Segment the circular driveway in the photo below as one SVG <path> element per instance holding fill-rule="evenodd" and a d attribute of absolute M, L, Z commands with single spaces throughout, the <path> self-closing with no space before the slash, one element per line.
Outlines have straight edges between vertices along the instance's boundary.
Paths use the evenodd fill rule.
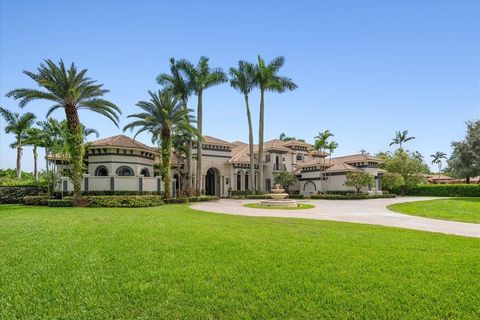
<path fill-rule="evenodd" d="M 244 204 L 258 202 L 261 200 L 245 200 L 223 199 L 216 201 L 193 203 L 191 207 L 197 210 L 227 214 L 260 217 L 276 217 L 299 218 L 336 221 L 377 225 L 395 227 L 441 233 L 480 238 L 480 224 L 458 222 L 432 219 L 402 214 L 391 211 L 386 208 L 390 204 L 413 201 L 439 199 L 431 197 L 401 197 L 397 198 L 374 199 L 368 200 L 301 200 L 302 203 L 309 203 L 316 206 L 310 209 L 294 210 L 262 209 L 250 208 L 244 207 Z"/>

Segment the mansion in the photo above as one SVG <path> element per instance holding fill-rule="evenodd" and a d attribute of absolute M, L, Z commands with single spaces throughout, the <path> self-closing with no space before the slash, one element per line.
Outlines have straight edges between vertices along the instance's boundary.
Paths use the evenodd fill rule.
<path fill-rule="evenodd" d="M 264 185 L 267 192 L 273 187 L 275 174 L 285 171 L 291 172 L 297 176 L 297 182 L 288 189 L 305 195 L 328 191 L 346 191 L 355 189 L 345 185 L 347 172 L 370 172 L 375 178 L 375 190 L 381 190 L 382 170 L 378 165 L 383 161 L 368 154 L 361 154 L 339 157 L 331 157 L 327 154 L 311 150 L 312 145 L 298 140 L 283 141 L 277 139 L 264 142 Z M 82 186 L 83 191 L 163 191 L 163 183 L 159 174 L 159 154 L 157 149 L 146 145 L 124 135 L 119 135 L 90 142 L 85 157 L 86 172 Z M 230 191 L 242 191 L 248 189 L 250 164 L 249 145 L 239 141 L 229 142 L 205 135 L 202 156 L 202 175 L 201 179 L 202 193 L 226 198 Z M 183 182 L 185 159 L 174 152 L 172 156 L 173 182 L 173 190 L 178 192 Z M 59 187 L 64 191 L 74 190 L 69 177 L 62 177 Z M 258 170 L 258 145 L 254 145 L 255 169 Z M 62 162 L 49 155 L 48 159 L 56 164 L 61 173 Z M 193 161 L 192 168 L 196 168 L 196 150 L 193 149 Z M 254 173 L 255 183 L 258 187 L 257 172 Z"/>

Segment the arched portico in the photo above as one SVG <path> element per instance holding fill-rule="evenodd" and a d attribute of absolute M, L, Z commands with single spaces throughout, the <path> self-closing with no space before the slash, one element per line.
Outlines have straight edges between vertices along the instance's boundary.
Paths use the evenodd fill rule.
<path fill-rule="evenodd" d="M 220 174 L 218 169 L 213 167 L 208 169 L 205 178 L 205 194 L 207 195 L 211 195 L 220 196 Z"/>

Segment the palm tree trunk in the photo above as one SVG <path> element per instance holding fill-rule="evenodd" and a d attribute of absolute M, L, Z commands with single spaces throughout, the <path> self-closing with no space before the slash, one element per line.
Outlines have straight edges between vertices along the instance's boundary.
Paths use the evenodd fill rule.
<path fill-rule="evenodd" d="M 38 162 L 37 160 L 38 158 L 37 145 L 33 145 L 33 149 L 34 163 L 34 176 L 36 181 L 38 181 L 38 165 L 37 167 Z"/>
<path fill-rule="evenodd" d="M 202 186 L 201 187 L 202 153 L 202 136 L 203 138 L 202 129 L 202 125 L 203 121 L 202 116 L 203 112 L 202 101 L 202 91 L 200 91 L 198 95 L 197 119 L 197 128 L 199 132 L 200 136 L 200 137 L 197 138 L 197 157 L 196 180 L 196 194 L 197 196 L 201 194 Z"/>
<path fill-rule="evenodd" d="M 170 133 L 169 129 L 162 133 L 162 140 L 161 147 L 163 167 L 164 175 L 163 173 L 164 188 L 165 192 L 164 197 L 168 198 L 172 198 L 171 179 L 171 160 L 172 142 Z"/>
<path fill-rule="evenodd" d="M 192 162 L 193 164 L 192 149 L 193 145 L 192 141 L 187 142 L 186 155 L 186 167 L 185 165 L 186 171 L 185 184 L 184 188 L 189 196 L 191 196 L 191 192 L 193 184 L 192 177 Z M 185 110 L 188 110 L 188 99 L 183 97 L 182 102 L 183 100 L 183 105 Z M 189 122 L 189 119 L 187 115 L 187 122 Z"/>
<path fill-rule="evenodd" d="M 17 154 L 16 165 L 16 169 L 17 179 L 21 180 L 21 163 L 22 151 L 21 138 L 19 134 L 17 137 Z"/>
<path fill-rule="evenodd" d="M 262 88 L 260 91 L 261 96 L 260 99 L 260 104 L 259 127 L 259 142 L 258 140 L 259 146 L 258 152 L 259 180 L 259 190 L 260 194 L 263 194 L 265 190 L 264 189 L 264 183 L 263 179 L 264 175 L 263 168 L 263 151 L 264 129 L 264 91 Z"/>
<path fill-rule="evenodd" d="M 248 185 L 249 190 L 254 191 L 255 191 L 255 185 L 254 176 L 255 178 L 254 157 L 253 136 L 253 131 L 251 115 L 249 104 L 248 95 L 245 95 L 246 110 L 247 114 L 249 133 L 249 142 L 250 164 L 250 168 L 249 187 Z"/>
<path fill-rule="evenodd" d="M 74 204 L 79 206 L 81 198 L 81 188 L 83 164 L 83 157 L 84 153 L 83 142 L 83 136 L 77 111 L 75 106 L 67 105 L 65 109 L 68 130 L 67 141 L 70 159 L 69 160 L 71 173 L 71 177 L 74 189 L 73 198 L 74 196 Z"/>

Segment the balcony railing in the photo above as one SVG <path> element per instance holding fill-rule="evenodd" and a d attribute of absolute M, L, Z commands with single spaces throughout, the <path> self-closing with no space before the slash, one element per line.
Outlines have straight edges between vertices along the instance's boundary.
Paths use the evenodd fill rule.
<path fill-rule="evenodd" d="M 286 171 L 286 165 L 284 164 L 274 164 L 274 166 L 273 170 L 276 171 Z"/>

